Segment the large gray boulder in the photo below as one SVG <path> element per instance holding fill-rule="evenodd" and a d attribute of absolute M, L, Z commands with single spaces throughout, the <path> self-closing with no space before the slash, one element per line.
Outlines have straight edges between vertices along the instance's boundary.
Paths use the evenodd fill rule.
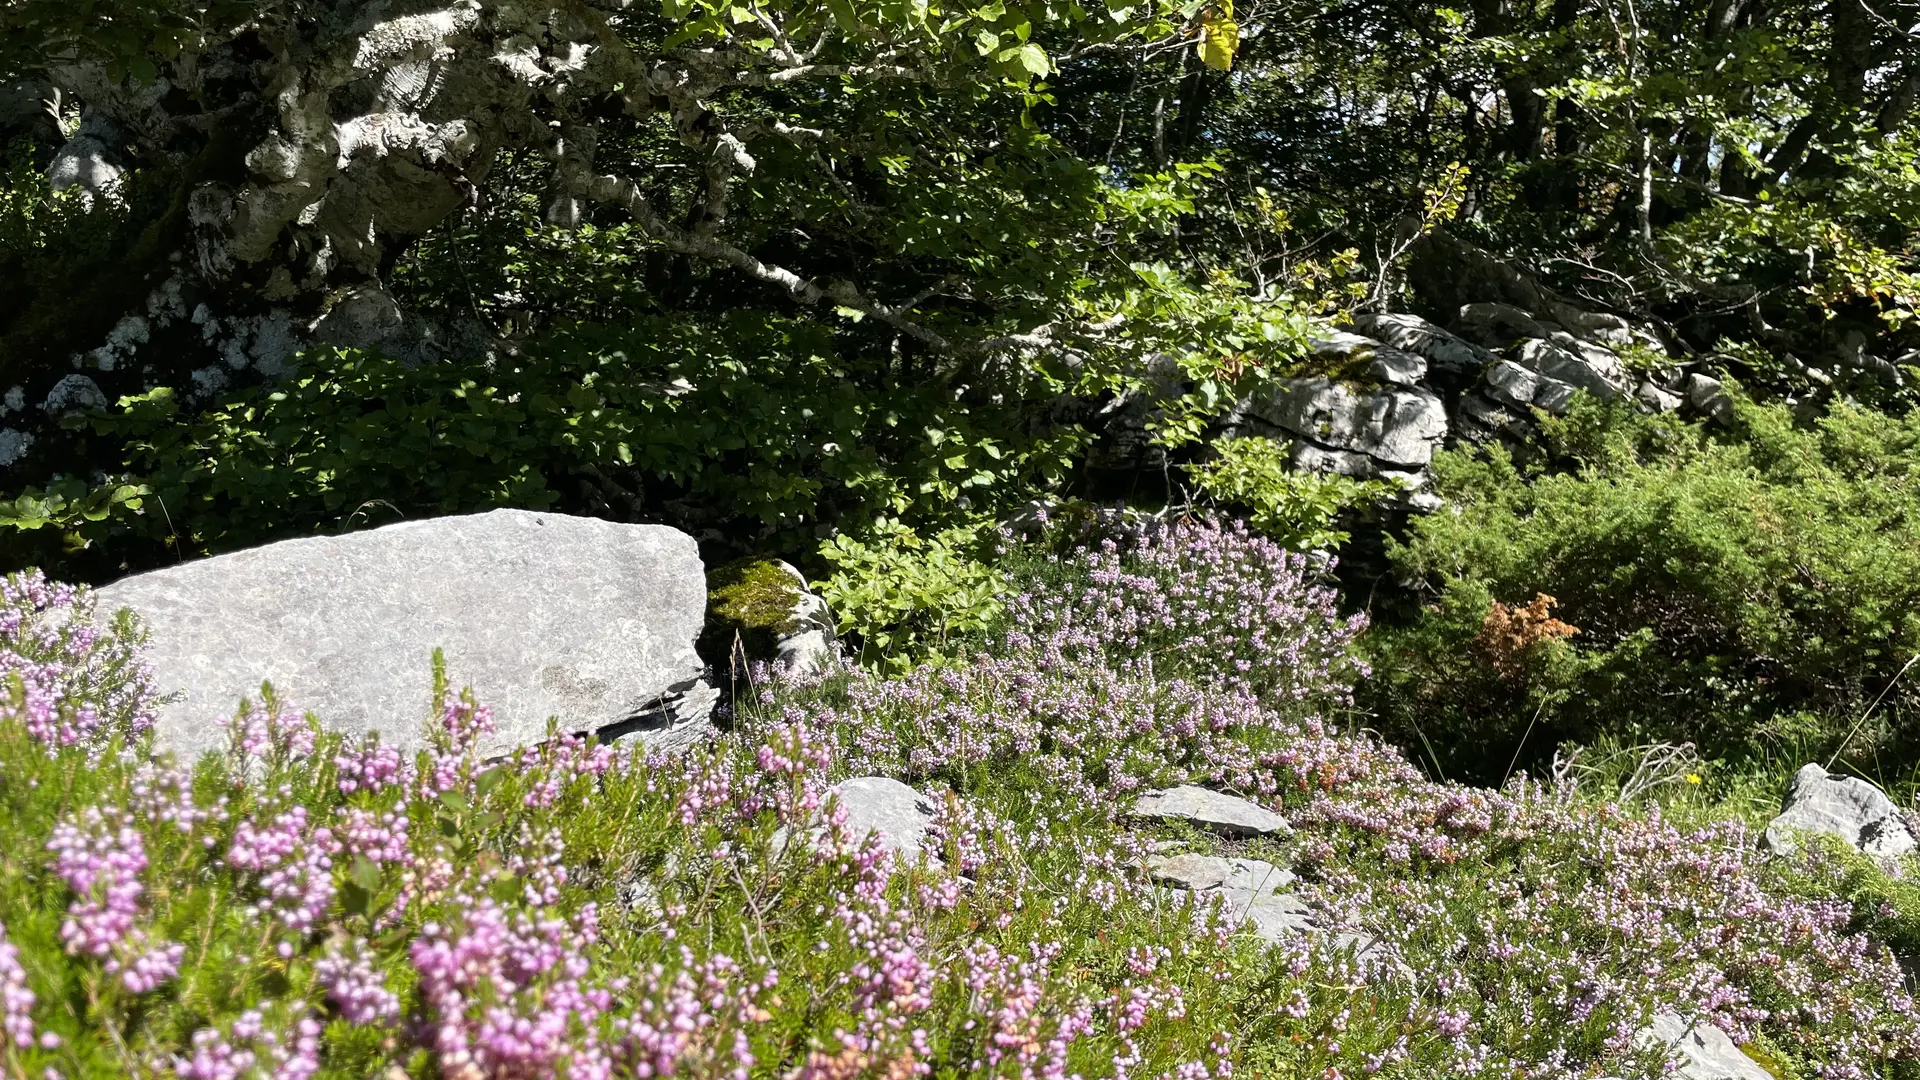
<path fill-rule="evenodd" d="M 1817 833 L 1835 836 L 1850 846 L 1872 856 L 1891 858 L 1906 855 L 1920 848 L 1920 839 L 1911 820 L 1882 790 L 1863 778 L 1831 773 L 1818 764 L 1806 764 L 1794 775 L 1783 802 L 1782 811 L 1767 827 L 1761 840 L 1764 847 L 1779 854 L 1795 851 L 1800 833 Z"/>
<path fill-rule="evenodd" d="M 269 680 L 283 700 L 316 714 L 326 728 L 349 732 L 378 731 L 384 741 L 406 747 L 422 745 L 431 704 L 431 653 L 441 648 L 454 687 L 470 686 L 492 712 L 497 731 L 480 746 L 488 754 L 544 739 L 552 716 L 563 731 L 635 736 L 650 744 L 683 744 L 705 734 L 715 693 L 705 686 L 694 643 L 705 612 L 704 570 L 693 538 L 675 529 L 514 510 L 402 523 L 360 533 L 285 541 L 130 577 L 97 591 L 102 614 L 130 607 L 152 632 L 148 656 L 160 686 L 181 696 L 160 713 L 157 744 L 190 755 L 225 745 L 222 722 Z"/>
<path fill-rule="evenodd" d="M 1229 424 L 1238 425 L 1250 419 L 1325 448 L 1359 453 L 1388 468 L 1423 469 L 1447 431 L 1447 416 L 1439 398 L 1425 389 L 1400 387 L 1372 388 L 1316 377 L 1278 380 L 1273 390 L 1241 402 Z"/>

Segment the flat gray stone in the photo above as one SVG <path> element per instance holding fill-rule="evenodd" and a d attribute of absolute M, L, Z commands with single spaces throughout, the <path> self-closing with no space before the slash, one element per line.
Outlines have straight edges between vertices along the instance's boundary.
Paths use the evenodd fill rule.
<path fill-rule="evenodd" d="M 1417 354 L 1401 350 L 1364 336 L 1344 331 L 1335 331 L 1330 334 L 1309 341 L 1309 352 L 1315 360 L 1348 368 L 1362 367 L 1368 378 L 1384 383 L 1402 386 L 1413 386 L 1425 376 L 1427 369 L 1426 359 Z"/>
<path fill-rule="evenodd" d="M 1264 941 L 1277 942 L 1317 929 L 1308 906 L 1293 894 L 1283 891 L 1296 880 L 1291 871 L 1257 860 L 1187 854 L 1151 857 L 1146 864 L 1155 880 L 1172 887 L 1175 894 L 1209 904 L 1217 895 L 1228 917 L 1242 922 Z"/>
<path fill-rule="evenodd" d="M 1451 373 L 1478 372 L 1494 359 L 1488 351 L 1421 318 L 1406 314 L 1363 314 L 1353 319 L 1356 331 L 1393 348 L 1421 357 L 1433 367 Z"/>
<path fill-rule="evenodd" d="M 1835 836 L 1855 849 L 1886 859 L 1913 853 L 1920 845 L 1909 817 L 1882 791 L 1864 778 L 1831 773 L 1818 764 L 1806 764 L 1794 775 L 1783 800 L 1782 811 L 1766 828 L 1761 844 L 1769 850 L 1782 854 L 1796 850 L 1798 833 L 1819 833 Z"/>
<path fill-rule="evenodd" d="M 1691 1025 L 1677 1014 L 1661 1013 L 1637 1036 L 1642 1045 L 1661 1048 L 1677 1056 L 1680 1066 L 1673 1075 L 1686 1080 L 1777 1080 L 1774 1075 L 1743 1052 L 1725 1032 L 1708 1024 Z"/>
<path fill-rule="evenodd" d="M 1380 383 L 1409 387 L 1415 386 L 1426 376 L 1427 365 L 1424 359 L 1409 353 L 1383 348 L 1377 352 L 1366 368 L 1366 376 Z"/>
<path fill-rule="evenodd" d="M 1498 402 L 1523 409 L 1537 407 L 1555 415 L 1565 414 L 1578 390 L 1571 384 L 1507 360 L 1501 360 L 1487 368 L 1484 376 L 1487 396 Z"/>
<path fill-rule="evenodd" d="M 845 825 L 848 832 L 856 841 L 863 841 L 870 834 L 877 834 L 886 848 L 910 862 L 927 849 L 927 838 L 938 810 L 932 800 L 900 781 L 885 777 L 861 777 L 844 781 L 835 788 L 846 816 Z"/>
<path fill-rule="evenodd" d="M 546 739 L 549 716 L 566 732 L 630 734 L 653 746 L 689 743 L 706 733 L 714 694 L 700 679 L 703 667 L 693 648 L 705 611 L 704 570 L 693 538 L 675 529 L 515 510 L 405 522 L 359 533 L 290 540 L 126 578 L 97 591 L 101 616 L 130 607 L 152 632 L 147 656 L 161 688 L 182 696 L 160 712 L 156 744 L 189 756 L 225 746 L 224 722 L 268 680 L 282 699 L 316 714 L 326 728 L 352 733 L 378 731 L 383 741 L 407 748 L 422 746 L 431 708 L 431 652 L 443 648 L 452 685 L 471 688 L 492 711 L 497 731 L 480 745 L 487 754 Z"/>
<path fill-rule="evenodd" d="M 1467 304 L 1459 308 L 1454 324 L 1462 336 L 1487 348 L 1500 349 L 1524 338 L 1543 338 L 1559 327 L 1552 322 L 1538 319 L 1530 312 L 1504 303 L 1484 302 Z"/>
<path fill-rule="evenodd" d="M 1194 785 L 1181 785 L 1144 794 L 1134 804 L 1131 814 L 1137 818 L 1186 821 L 1221 835 L 1242 837 L 1273 836 L 1284 839 L 1292 834 L 1291 826 L 1282 816 L 1245 799 Z"/>
<path fill-rule="evenodd" d="M 1247 399 L 1236 408 L 1235 419 L 1247 416 L 1330 449 L 1358 452 L 1390 467 L 1421 468 L 1429 464 L 1432 454 L 1447 432 L 1447 418 L 1440 398 L 1425 389 L 1392 387 L 1376 389 L 1318 377 L 1278 380 L 1272 392 Z"/>
<path fill-rule="evenodd" d="M 1624 396 L 1627 379 L 1624 365 L 1616 355 L 1598 346 L 1577 341 L 1566 334 L 1558 334 L 1559 340 L 1526 339 L 1514 348 L 1511 358 L 1522 367 L 1588 392 L 1605 400 L 1616 400 Z"/>

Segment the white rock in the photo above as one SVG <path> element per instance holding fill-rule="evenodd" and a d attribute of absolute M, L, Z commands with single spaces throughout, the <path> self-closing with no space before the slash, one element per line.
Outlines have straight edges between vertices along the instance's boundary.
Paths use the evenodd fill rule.
<path fill-rule="evenodd" d="M 860 777 L 842 782 L 835 790 L 846 816 L 845 824 L 849 835 L 859 842 L 875 833 L 887 849 L 910 862 L 928 848 L 927 839 L 938 809 L 931 800 L 906 784 L 888 777 Z"/>
<path fill-rule="evenodd" d="M 479 701 L 492 709 L 497 731 L 479 747 L 488 754 L 546 739 L 549 716 L 559 718 L 561 731 L 635 736 L 649 745 L 674 746 L 705 736 L 715 693 L 703 683 L 694 641 L 705 617 L 705 576 L 694 539 L 675 529 L 514 510 L 405 522 L 359 533 L 291 540 L 129 577 L 97 591 L 101 616 L 130 607 L 153 633 L 147 656 L 162 689 L 183 695 L 160 711 L 157 743 L 187 755 L 224 746 L 223 722 L 267 680 L 284 699 L 337 731 L 379 731 L 383 742 L 409 748 L 422 745 L 431 704 L 431 653 L 441 646 L 454 687 L 472 686 Z"/>
<path fill-rule="evenodd" d="M 1766 828 L 1761 842 L 1768 850 L 1783 854 L 1797 849 L 1797 833 L 1808 832 L 1835 836 L 1855 849 L 1884 858 L 1906 855 L 1920 848 L 1912 822 L 1884 792 L 1863 778 L 1830 773 L 1818 764 L 1806 764 L 1794 775 L 1783 802 L 1782 811 Z"/>
<path fill-rule="evenodd" d="M 1719 1028 L 1706 1024 L 1690 1025 L 1677 1014 L 1661 1013 L 1637 1036 L 1641 1045 L 1663 1049 L 1679 1058 L 1679 1068 L 1673 1075 L 1684 1080 L 1778 1080 L 1775 1076 L 1747 1055 Z"/>
<path fill-rule="evenodd" d="M 1283 838 L 1291 835 L 1291 827 L 1282 816 L 1244 799 L 1195 785 L 1182 785 L 1146 793 L 1137 800 L 1132 810 L 1133 816 L 1141 818 L 1186 821 L 1222 835 L 1243 837 L 1272 836 Z"/>

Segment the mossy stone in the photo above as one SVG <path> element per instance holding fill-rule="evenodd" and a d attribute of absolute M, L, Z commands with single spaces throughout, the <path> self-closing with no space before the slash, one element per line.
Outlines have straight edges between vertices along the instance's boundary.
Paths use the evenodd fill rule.
<path fill-rule="evenodd" d="M 708 573 L 709 592 L 706 621 L 699 645 L 701 654 L 718 669 L 725 668 L 737 638 L 747 660 L 772 659 L 777 638 L 803 628 L 795 616 L 797 605 L 805 594 L 801 577 L 777 559 L 750 556 L 718 567 Z"/>

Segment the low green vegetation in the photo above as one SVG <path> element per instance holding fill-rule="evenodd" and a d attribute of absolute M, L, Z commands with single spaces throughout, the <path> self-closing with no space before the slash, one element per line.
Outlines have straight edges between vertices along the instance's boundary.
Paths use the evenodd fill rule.
<path fill-rule="evenodd" d="M 1920 650 L 1920 419 L 1841 403 L 1808 422 L 1797 422 L 1788 407 L 1737 399 L 1725 430 L 1588 402 L 1564 420 L 1544 422 L 1551 454 L 1523 464 L 1502 450 L 1446 452 L 1435 462 L 1436 489 L 1450 505 L 1413 523 L 1405 538 L 1388 545 L 1395 575 L 1417 586 L 1409 610 L 1384 606 L 1377 615 L 1370 651 L 1376 674 L 1365 700 L 1388 731 L 1435 756 L 1444 770 L 1498 779 L 1503 768 L 1543 761 L 1564 741 L 1691 742 L 1712 756 L 1842 761 L 1899 782 L 1917 747 L 1914 711 L 1920 692 L 1905 670 Z"/>
<path fill-rule="evenodd" d="M 1288 445 L 1266 437 L 1248 436 L 1215 441 L 1208 457 L 1186 467 L 1198 493 L 1221 506 L 1244 512 L 1251 527 L 1296 550 L 1336 547 L 1349 539 L 1349 532 L 1336 527 L 1343 514 L 1389 501 L 1399 488 L 1386 481 L 1362 481 L 1339 475 L 1308 472 L 1292 468 Z"/>
<path fill-rule="evenodd" d="M 0 585 L 0 844 L 0 1061 L 11 1075 L 354 1078 L 647 1076 L 903 1080 L 908 1077 L 1657 1076 L 1666 1054 L 1636 1036 L 1659 1013 L 1721 1027 L 1782 1078 L 1920 1076 L 1920 1018 L 1898 961 L 1914 943 L 1913 888 L 1879 865 L 1816 843 L 1789 860 L 1764 856 L 1741 821 L 1679 822 L 1661 811 L 1692 797 L 1691 758 L 1637 748 L 1495 791 L 1426 779 L 1396 751 L 1345 722 L 1363 620 L 1339 616 L 1335 592 L 1306 561 L 1242 530 L 1181 524 L 1080 546 L 1061 536 L 1044 572 L 1010 579 L 1007 617 L 976 658 L 887 675 L 854 668 L 819 681 L 775 682 L 742 703 L 732 731 L 678 758 L 561 737 L 487 761 L 474 748 L 491 723 L 485 705 L 440 689 L 416 751 L 331 733 L 268 693 L 232 720 L 226 748 L 192 762 L 148 757 L 156 701 L 131 624 L 101 628 L 86 596 L 25 576 Z M 1265 941 L 1229 911 L 1153 884 L 1152 858 L 1176 850 L 1270 861 L 1299 875 L 1286 886 L 1316 927 Z M 1129 801 L 1144 787 L 1184 780 L 1240 791 L 1291 819 L 1291 837 L 1238 840 L 1132 820 Z M 935 808 L 924 846 L 901 857 L 840 823 L 836 783 L 859 774 L 914 782 Z"/>

